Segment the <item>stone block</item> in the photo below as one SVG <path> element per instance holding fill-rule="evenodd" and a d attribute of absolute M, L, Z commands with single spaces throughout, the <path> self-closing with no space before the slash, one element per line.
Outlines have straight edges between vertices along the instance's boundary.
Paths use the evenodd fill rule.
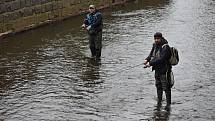
<path fill-rule="evenodd" d="M 18 19 L 18 14 L 15 12 L 11 12 L 13 13 L 10 13 L 8 17 L 10 18 L 8 18 L 9 20 L 10 21 Z"/>
<path fill-rule="evenodd" d="M 30 7 L 31 5 L 31 0 L 25 0 L 25 7 Z"/>
<path fill-rule="evenodd" d="M 39 5 L 41 3 L 40 0 L 31 0 L 31 2 L 32 6 Z"/>
<path fill-rule="evenodd" d="M 6 24 L 9 20 L 9 18 L 8 14 L 4 14 L 3 17 L 4 24 L 5 22 Z"/>
<path fill-rule="evenodd" d="M 4 4 L 0 4 L 0 14 L 3 13 L 7 12 L 6 11 L 6 8 Z"/>
<path fill-rule="evenodd" d="M 17 10 L 21 8 L 20 6 L 20 2 L 19 1 L 16 1 L 12 2 L 12 8 L 13 12 L 15 10 Z"/>
<path fill-rule="evenodd" d="M 16 11 L 15 13 L 14 11 L 16 18 L 17 19 L 18 19 L 22 17 L 23 17 L 23 13 L 19 12 L 21 11 Z"/>
<path fill-rule="evenodd" d="M 45 5 L 46 4 L 40 6 L 40 8 L 41 12 L 44 13 L 46 12 L 45 9 L 46 11 L 45 7 L 46 9 Z"/>
<path fill-rule="evenodd" d="M 0 23 L 3 23 L 3 16 L 4 15 L 0 14 Z"/>
<path fill-rule="evenodd" d="M 45 4 L 53 1 L 54 0 L 41 0 L 41 4 Z"/>
<path fill-rule="evenodd" d="M 24 9 L 22 9 L 18 11 L 20 17 L 24 17 Z"/>
<path fill-rule="evenodd" d="M 42 11 L 41 6 L 35 6 L 33 9 L 33 13 L 37 14 L 42 13 Z"/>
<path fill-rule="evenodd" d="M 25 6 L 25 0 L 19 0 L 20 6 L 20 8 L 24 8 Z"/>
<path fill-rule="evenodd" d="M 52 4 L 52 10 L 57 10 L 58 8 L 58 4 L 59 3 L 55 2 L 53 3 Z"/>
<path fill-rule="evenodd" d="M 62 9 L 63 8 L 63 4 L 64 3 L 60 2 L 56 5 L 58 5 L 58 9 Z"/>
<path fill-rule="evenodd" d="M 51 11 L 52 9 L 52 4 L 46 4 L 45 7 L 45 12 Z"/>
<path fill-rule="evenodd" d="M 33 13 L 32 8 L 25 8 L 24 11 L 24 17 L 33 15 Z"/>
<path fill-rule="evenodd" d="M 5 3 L 6 11 L 7 12 L 11 12 L 12 10 L 12 4 L 10 3 Z"/>

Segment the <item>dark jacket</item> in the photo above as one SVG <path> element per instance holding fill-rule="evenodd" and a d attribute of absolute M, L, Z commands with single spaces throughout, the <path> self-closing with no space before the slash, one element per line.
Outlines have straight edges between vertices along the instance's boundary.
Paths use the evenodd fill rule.
<path fill-rule="evenodd" d="M 95 12 L 87 14 L 87 15 L 84 21 L 84 24 L 88 26 L 92 26 L 90 27 L 95 30 L 97 32 L 102 31 L 103 23 L 102 19 L 102 15 L 97 9 Z"/>
<path fill-rule="evenodd" d="M 152 70 L 155 70 L 155 73 L 160 74 L 166 74 L 166 72 L 171 70 L 172 67 L 171 66 L 168 60 L 170 59 L 171 55 L 171 53 L 169 45 L 162 46 L 165 44 L 168 44 L 167 40 L 164 38 L 162 38 L 160 43 L 158 44 L 156 44 L 154 43 L 150 53 L 148 57 L 146 59 L 152 67 Z"/>

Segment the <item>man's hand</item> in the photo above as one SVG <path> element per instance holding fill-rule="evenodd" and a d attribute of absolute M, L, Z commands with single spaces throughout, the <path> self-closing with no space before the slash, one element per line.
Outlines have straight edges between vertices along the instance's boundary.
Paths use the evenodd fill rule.
<path fill-rule="evenodd" d="M 144 66 L 149 67 L 151 66 L 149 62 L 148 61 L 146 65 Z"/>
<path fill-rule="evenodd" d="M 89 30 L 91 27 L 92 26 L 89 26 L 85 29 Z"/>
<path fill-rule="evenodd" d="M 84 24 L 83 23 L 81 27 L 84 28 L 87 26 Z"/>
<path fill-rule="evenodd" d="M 146 60 L 144 60 L 143 64 L 146 65 L 148 61 Z"/>
<path fill-rule="evenodd" d="M 144 67 L 145 68 L 151 67 L 150 63 L 148 62 L 147 62 Z"/>

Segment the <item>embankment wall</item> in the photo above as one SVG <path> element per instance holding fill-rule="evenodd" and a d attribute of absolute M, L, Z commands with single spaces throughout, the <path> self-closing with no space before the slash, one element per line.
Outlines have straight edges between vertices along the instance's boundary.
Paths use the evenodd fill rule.
<path fill-rule="evenodd" d="M 85 12 L 90 4 L 94 4 L 99 8 L 104 8 L 113 5 L 118 4 L 129 1 L 130 0 L 0 0 L 0 38 L 2 38 L 10 34 L 12 34 L 28 30 L 34 28 L 36 28 L 42 25 L 45 25 L 52 22 L 62 20 L 72 16 L 78 15 L 81 13 Z"/>

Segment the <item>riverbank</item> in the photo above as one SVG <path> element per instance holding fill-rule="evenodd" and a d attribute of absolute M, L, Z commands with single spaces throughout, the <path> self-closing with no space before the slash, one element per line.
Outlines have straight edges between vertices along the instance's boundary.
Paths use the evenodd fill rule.
<path fill-rule="evenodd" d="M 26 2 L 24 3 L 19 0 L 15 0 L 17 1 L 1 2 L 0 5 L 0 40 L 1 40 L 9 36 L 15 35 L 26 31 L 34 29 L 53 23 L 62 21 L 66 19 L 80 15 L 87 12 L 89 4 L 95 4 L 97 7 L 97 9 L 103 9 L 112 6 L 125 3 L 126 2 L 131 1 L 133 0 L 93 0 L 85 2 L 83 1 L 71 0 L 68 4 L 68 1 L 64 0 L 53 1 L 47 0 L 43 1 L 31 1 L 28 3 Z"/>

